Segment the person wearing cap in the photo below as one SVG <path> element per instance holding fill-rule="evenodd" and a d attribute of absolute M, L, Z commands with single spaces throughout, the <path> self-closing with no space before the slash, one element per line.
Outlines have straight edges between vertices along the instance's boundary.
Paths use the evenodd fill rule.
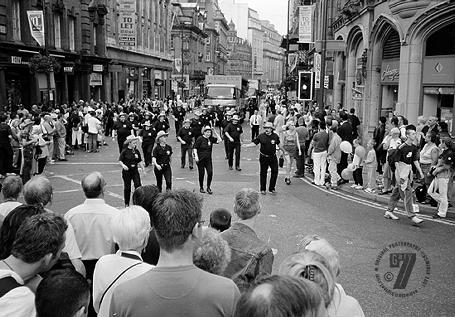
<path fill-rule="evenodd" d="M 200 192 L 205 193 L 203 182 L 204 184 L 205 171 L 207 171 L 207 185 L 206 189 L 208 194 L 212 194 L 211 185 L 212 180 L 213 176 L 212 153 L 213 144 L 218 143 L 222 141 L 220 137 L 217 133 L 211 126 L 206 126 L 202 128 L 202 136 L 199 137 L 194 144 L 193 153 L 195 160 L 198 166 L 199 178 Z M 213 137 L 212 133 L 214 133 L 217 138 Z"/>
<path fill-rule="evenodd" d="M 221 125 L 222 132 L 224 144 L 225 152 L 225 159 L 228 159 L 229 149 L 229 140 L 227 136 L 225 135 L 225 131 L 226 127 L 230 124 L 233 114 L 234 113 L 229 110 L 228 110 L 225 115 L 225 117 L 222 122 Z"/>
<path fill-rule="evenodd" d="M 207 109 L 208 108 L 202 108 L 202 113 L 200 117 L 201 123 L 202 121 L 203 126 L 212 126 L 211 116 L 208 114 Z"/>
<path fill-rule="evenodd" d="M 193 112 L 195 117 L 194 117 L 191 123 L 192 132 L 193 134 L 194 140 L 196 140 L 202 135 L 202 131 L 203 125 L 201 119 L 200 121 L 201 112 L 198 110 L 197 110 Z"/>
<path fill-rule="evenodd" d="M 185 110 L 182 107 L 181 103 L 178 103 L 176 108 L 172 110 L 172 115 L 174 119 L 175 123 L 175 130 L 177 134 L 182 127 L 182 124 L 186 114 Z"/>
<path fill-rule="evenodd" d="M 192 123 L 189 119 L 185 119 L 183 123 L 183 127 L 177 132 L 177 138 L 181 144 L 181 168 L 185 168 L 186 162 L 186 156 L 188 152 L 188 154 L 189 167 L 191 171 L 193 168 L 193 162 L 192 149 L 194 137 L 190 124 Z"/>
<path fill-rule="evenodd" d="M 267 121 L 264 125 L 265 132 L 262 133 L 255 139 L 251 143 L 243 145 L 245 147 L 253 147 L 260 144 L 260 154 L 259 158 L 260 168 L 260 188 L 261 194 L 266 195 L 267 176 L 269 166 L 271 168 L 271 174 L 269 186 L 269 192 L 275 195 L 276 191 L 275 188 L 278 175 L 278 162 L 276 154 L 277 145 L 283 153 L 284 152 L 280 144 L 280 139 L 278 135 L 273 131 L 274 129 L 273 123 Z"/>
<path fill-rule="evenodd" d="M 139 123 L 138 125 L 136 114 L 134 112 L 130 112 L 128 116 L 128 121 L 131 123 L 134 134 L 139 130 Z"/>
<path fill-rule="evenodd" d="M 166 190 L 172 190 L 172 174 L 171 165 L 172 147 L 166 143 L 167 139 L 168 133 L 160 130 L 157 134 L 156 143 L 157 143 L 153 151 L 152 160 L 158 188 L 161 193 L 162 191 L 162 185 L 163 175 L 166 183 Z"/>
<path fill-rule="evenodd" d="M 118 143 L 119 151 L 121 153 L 123 149 L 124 144 L 128 136 L 132 135 L 133 134 L 133 130 L 131 122 L 127 121 L 126 118 L 126 114 L 124 113 L 120 113 L 119 115 L 119 119 L 116 123 L 114 127 L 114 137 L 116 134 Z"/>
<path fill-rule="evenodd" d="M 155 130 L 151 127 L 151 125 L 150 121 L 146 120 L 143 125 L 143 127 L 139 132 L 138 136 L 141 137 L 142 143 L 142 147 L 144 158 L 145 167 L 148 167 L 152 162 L 152 153 L 156 138 L 157 134 Z"/>
<path fill-rule="evenodd" d="M 20 175 L 21 175 L 23 183 L 24 185 L 32 176 L 33 166 L 35 161 L 34 158 L 36 151 L 36 147 L 38 144 L 38 138 L 31 135 L 32 127 L 34 123 L 31 119 L 25 119 L 21 125 L 20 142 L 22 146 L 21 157 Z"/>
<path fill-rule="evenodd" d="M 158 116 L 158 120 L 154 123 L 153 127 L 158 134 L 159 131 L 163 131 L 167 133 L 169 129 L 169 124 L 166 117 L 166 113 L 165 112 L 161 112 Z"/>
<path fill-rule="evenodd" d="M 124 148 L 120 154 L 119 159 L 119 163 L 122 168 L 122 177 L 124 184 L 124 200 L 125 206 L 129 206 L 131 193 L 131 181 L 133 181 L 135 189 L 141 186 L 141 182 L 140 175 L 138 170 L 139 166 L 145 174 L 145 170 L 141 155 L 137 147 L 139 137 L 133 135 L 129 135 L 126 139 Z"/>
<path fill-rule="evenodd" d="M 243 128 L 239 123 L 239 119 L 238 115 L 234 115 L 231 120 L 231 123 L 227 125 L 224 131 L 225 136 L 228 138 L 228 161 L 229 169 L 232 170 L 233 168 L 233 164 L 234 150 L 235 152 L 235 168 L 237 171 L 241 171 L 240 164 L 241 136 L 243 132 Z"/>

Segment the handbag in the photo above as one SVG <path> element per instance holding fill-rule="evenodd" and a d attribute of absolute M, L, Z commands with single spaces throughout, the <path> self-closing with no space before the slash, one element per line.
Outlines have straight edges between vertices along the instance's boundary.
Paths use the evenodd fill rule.
<path fill-rule="evenodd" d="M 284 165 L 284 158 L 282 154 L 279 158 L 279 166 L 281 169 Z"/>

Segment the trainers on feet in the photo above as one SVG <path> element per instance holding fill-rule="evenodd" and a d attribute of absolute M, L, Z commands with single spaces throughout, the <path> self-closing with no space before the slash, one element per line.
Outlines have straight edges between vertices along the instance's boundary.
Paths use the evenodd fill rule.
<path fill-rule="evenodd" d="M 386 211 L 384 215 L 385 218 L 395 220 L 399 220 L 399 218 L 394 214 L 392 213 L 394 212 Z"/>
<path fill-rule="evenodd" d="M 354 189 L 359 185 L 354 184 L 353 183 L 350 187 Z"/>
<path fill-rule="evenodd" d="M 266 191 L 261 191 L 261 193 L 262 195 L 266 195 Z"/>
<path fill-rule="evenodd" d="M 354 188 L 357 190 L 362 190 L 363 188 L 363 186 L 359 185 L 358 185 Z"/>
<path fill-rule="evenodd" d="M 420 224 L 424 221 L 416 216 L 413 216 L 411 219 L 411 221 L 415 224 Z"/>
<path fill-rule="evenodd" d="M 367 188 L 366 187 L 365 192 L 369 193 L 373 193 L 373 190 L 371 188 Z"/>

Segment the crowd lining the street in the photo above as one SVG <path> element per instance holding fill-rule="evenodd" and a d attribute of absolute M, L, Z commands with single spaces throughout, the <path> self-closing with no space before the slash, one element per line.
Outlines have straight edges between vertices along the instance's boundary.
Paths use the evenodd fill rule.
<path fill-rule="evenodd" d="M 399 219 L 393 212 L 399 197 L 403 198 L 408 215 L 416 225 L 423 221 L 415 215 L 415 202 L 436 200 L 438 210 L 434 217 L 445 217 L 453 185 L 454 147 L 445 122 L 421 118 L 415 127 L 402 116 L 381 117 L 371 139 L 362 140 L 361 123 L 354 110 L 308 107 L 297 104 L 287 105 L 272 98 L 248 109 L 246 120 L 251 129 L 251 144 L 243 141 L 242 113 L 235 109 L 199 109 L 197 101 L 185 102 L 143 100 L 119 105 L 84 101 L 55 109 L 44 109 L 34 106 L 28 111 L 21 104 L 14 113 L 0 115 L 0 138 L 2 186 L 3 202 L 0 206 L 0 310 L 10 316 L 166 316 L 364 316 L 358 301 L 347 295 L 336 279 L 341 271 L 338 254 L 326 240 L 318 236 L 306 236 L 299 244 L 299 249 L 280 264 L 276 275 L 271 275 L 274 256 L 271 248 L 256 235 L 255 224 L 260 212 L 259 194 L 266 195 L 267 171 L 272 169 L 268 192 L 274 195 L 279 166 L 286 164 L 285 184 L 291 185 L 291 177 L 303 177 L 308 170 L 314 174 L 314 184 L 334 190 L 353 177 L 353 189 L 392 194 L 385 218 Z M 260 146 L 260 190 L 242 189 L 234 197 L 233 222 L 229 210 L 217 209 L 211 213 L 209 226 L 205 227 L 201 216 L 202 196 L 190 191 L 172 188 L 171 158 L 174 150 L 167 142 L 170 115 L 174 121 L 177 140 L 181 143 L 181 168 L 192 168 L 195 161 L 199 172 L 200 193 L 212 194 L 211 185 L 213 175 L 212 144 L 224 143 L 228 169 L 240 172 L 240 152 L 242 147 Z M 116 210 L 103 200 L 106 183 L 102 175 L 96 172 L 87 175 L 80 181 L 86 200 L 60 217 L 47 208 L 52 198 L 52 184 L 42 174 L 47 164 L 65 160 L 68 154 L 79 149 L 92 153 L 99 151 L 106 137 L 117 138 L 126 209 Z M 142 186 L 139 171 L 152 166 L 158 184 Z M 413 190 L 414 172 L 424 180 L 418 191 Z M 376 173 L 383 174 L 383 184 L 378 189 Z M 17 201 L 20 195 L 24 195 L 25 205 Z M 131 204 L 132 181 L 134 189 Z"/>

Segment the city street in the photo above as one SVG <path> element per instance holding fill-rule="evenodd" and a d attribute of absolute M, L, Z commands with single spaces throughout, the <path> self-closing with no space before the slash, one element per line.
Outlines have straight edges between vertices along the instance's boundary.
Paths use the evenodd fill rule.
<path fill-rule="evenodd" d="M 405 216 L 400 215 L 401 220 L 394 222 L 383 218 L 384 206 L 356 199 L 338 192 L 333 193 L 312 185 L 305 179 L 293 179 L 290 186 L 286 185 L 280 169 L 276 195 L 261 196 L 262 212 L 258 219 L 256 230 L 261 238 L 269 243 L 276 252 L 274 268 L 275 273 L 282 259 L 298 249 L 298 244 L 302 237 L 308 234 L 318 234 L 327 239 L 339 252 L 342 266 L 339 280 L 348 294 L 354 296 L 360 303 L 366 316 L 455 316 L 455 304 L 453 300 L 453 286 L 455 282 L 455 254 L 452 249 L 455 242 L 455 225 L 449 221 L 445 222 L 437 221 L 427 218 L 421 227 L 412 226 Z M 99 171 L 105 176 L 108 186 L 104 197 L 108 203 L 119 208 L 123 206 L 123 189 L 120 168 L 117 162 L 118 152 L 116 142 L 108 139 L 109 146 L 102 147 L 99 153 L 84 153 L 79 151 L 66 162 L 60 162 L 48 167 L 46 173 L 50 178 L 54 188 L 53 204 L 48 207 L 61 214 L 84 201 L 83 194 L 80 188 L 80 181 L 83 175 L 93 171 Z M 431 267 L 428 284 L 415 295 L 404 298 L 393 297 L 381 289 L 375 278 L 375 261 L 383 247 L 395 242 L 410 242 L 420 247 L 428 257 Z M 229 171 L 224 156 L 224 146 L 221 144 L 214 147 L 214 179 L 212 187 L 213 195 L 204 194 L 204 219 L 208 220 L 209 212 L 216 208 L 223 207 L 232 211 L 233 197 L 236 191 L 244 187 L 258 188 L 259 177 L 258 148 L 242 148 L 241 172 Z M 193 171 L 180 168 L 180 147 L 175 138 L 175 131 L 172 130 L 168 140 L 174 149 L 173 162 L 173 188 L 183 188 L 198 191 L 196 167 Z M 142 175 L 142 184 L 155 184 L 155 177 L 153 171 L 149 169 L 147 175 Z M 426 272 L 416 267 L 412 273 L 410 280 L 418 278 Z M 245 127 L 244 141 L 249 140 L 250 129 Z"/>

